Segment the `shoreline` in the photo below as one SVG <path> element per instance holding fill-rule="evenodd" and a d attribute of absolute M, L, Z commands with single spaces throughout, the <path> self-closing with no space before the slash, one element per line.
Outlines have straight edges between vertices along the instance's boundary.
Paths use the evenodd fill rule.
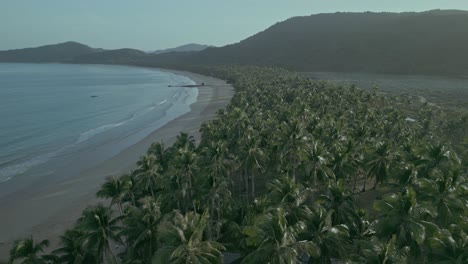
<path fill-rule="evenodd" d="M 113 175 L 118 176 L 129 172 L 135 168 L 139 157 L 145 154 L 151 143 L 162 140 L 166 146 L 170 146 L 180 132 L 186 132 L 193 136 L 197 142 L 200 138 L 199 131 L 200 125 L 205 121 L 213 119 L 219 109 L 226 107 L 234 93 L 233 87 L 222 80 L 189 72 L 156 68 L 147 68 L 155 70 L 177 74 L 187 77 L 197 83 L 206 83 L 210 86 L 197 87 L 199 91 L 197 101 L 190 106 L 191 111 L 170 121 L 141 140 L 125 149 L 116 155 L 81 173 L 75 177 L 64 177 L 60 179 L 41 179 L 19 190 L 8 195 L 7 199 L 0 201 L 0 240 L 0 261 L 8 256 L 8 252 L 15 240 L 33 235 L 34 239 L 49 239 L 51 243 L 49 250 L 57 247 L 59 236 L 68 228 L 72 226 L 84 208 L 97 202 L 95 194 L 107 176 Z"/>

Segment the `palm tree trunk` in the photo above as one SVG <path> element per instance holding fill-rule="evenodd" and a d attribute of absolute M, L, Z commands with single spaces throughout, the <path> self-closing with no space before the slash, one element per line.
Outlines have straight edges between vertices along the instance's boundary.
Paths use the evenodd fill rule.
<path fill-rule="evenodd" d="M 153 255 L 154 250 L 153 247 L 153 237 L 151 234 L 149 243 L 150 245 L 150 251 L 148 253 L 148 260 L 152 260 L 151 259 Z"/>
<path fill-rule="evenodd" d="M 365 192 L 366 190 L 367 177 L 367 173 L 364 173 L 364 184 L 362 189 L 361 192 Z"/>
<path fill-rule="evenodd" d="M 123 207 L 121 202 L 120 202 L 118 203 L 117 203 L 120 215 L 121 216 L 123 216 Z M 125 237 L 125 245 L 128 247 L 129 246 L 128 241 L 128 237 L 127 235 L 123 236 Z M 121 224 L 124 224 L 123 219 L 120 220 Z"/>
<path fill-rule="evenodd" d="M 110 246 L 108 241 L 107 243 L 107 250 L 106 250 L 110 255 L 110 259 L 112 263 L 113 264 L 117 264 L 117 261 L 115 256 L 112 251 L 111 247 Z M 105 252 L 104 255 L 107 255 Z"/>
<path fill-rule="evenodd" d="M 155 199 L 155 196 L 153 188 L 150 184 L 150 189 L 152 197 L 153 198 Z"/>
<path fill-rule="evenodd" d="M 129 192 L 131 193 L 131 198 L 133 207 L 134 206 L 136 206 L 135 197 L 135 195 L 133 191 Z"/>
<path fill-rule="evenodd" d="M 196 212 L 197 210 L 196 204 L 192 194 L 193 188 L 192 182 L 192 178 L 190 174 L 188 174 L 188 182 L 189 188 L 188 195 L 188 199 L 192 201 L 193 211 Z"/>
<path fill-rule="evenodd" d="M 311 197 L 313 202 L 315 202 L 316 185 L 316 175 L 313 175 L 312 180 L 312 190 Z"/>
<path fill-rule="evenodd" d="M 253 170 L 251 175 L 252 179 L 252 199 L 255 199 L 255 176 Z"/>
<path fill-rule="evenodd" d="M 249 190 L 248 192 L 249 188 L 248 179 L 247 167 L 245 167 L 244 172 L 245 188 L 245 192 L 246 202 L 246 206 L 249 202 Z"/>
<path fill-rule="evenodd" d="M 292 176 L 294 182 L 296 182 L 296 160 L 294 156 L 293 159 L 292 166 L 293 166 L 292 170 L 292 174 L 293 178 Z"/>
<path fill-rule="evenodd" d="M 122 203 L 120 202 L 118 203 L 117 203 L 120 215 L 121 217 L 123 214 Z"/>
<path fill-rule="evenodd" d="M 357 170 L 354 176 L 354 181 L 352 193 L 354 194 L 355 192 L 357 181 L 357 177 L 358 173 Z"/>
<path fill-rule="evenodd" d="M 213 240 L 213 235 L 212 226 L 214 211 L 214 199 L 211 199 L 209 211 L 209 219 L 207 227 L 208 238 L 211 240 Z"/>
<path fill-rule="evenodd" d="M 218 222 L 221 222 L 221 200 L 218 195 L 217 200 L 217 218 Z M 218 238 L 219 236 L 219 229 L 218 231 Z"/>
<path fill-rule="evenodd" d="M 180 178 L 179 176 L 175 176 L 178 178 L 176 178 L 176 182 L 177 186 L 176 193 L 178 197 L 176 197 L 177 201 L 177 206 L 179 211 L 181 211 L 181 203 L 180 201 L 182 197 L 181 198 L 179 192 L 181 191 Z"/>

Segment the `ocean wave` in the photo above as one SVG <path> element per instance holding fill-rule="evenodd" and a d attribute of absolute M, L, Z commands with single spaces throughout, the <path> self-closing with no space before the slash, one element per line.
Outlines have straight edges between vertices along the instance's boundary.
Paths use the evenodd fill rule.
<path fill-rule="evenodd" d="M 58 150 L 58 151 L 49 152 L 42 155 L 37 156 L 34 158 L 28 159 L 19 163 L 0 167 L 0 183 L 5 182 L 9 180 L 15 176 L 22 174 L 26 172 L 33 167 L 42 164 L 46 162 L 55 156 L 59 154 L 62 150 Z"/>
<path fill-rule="evenodd" d="M 113 128 L 123 125 L 126 122 L 119 122 L 121 123 L 108 124 L 95 128 L 91 129 L 80 134 L 78 141 L 75 143 L 80 143 L 87 140 L 96 135 L 104 132 Z"/>
<path fill-rule="evenodd" d="M 107 131 L 114 128 L 121 126 L 142 116 L 147 114 L 152 111 L 157 107 L 163 105 L 167 102 L 167 98 L 155 104 L 140 111 L 134 113 L 128 118 L 120 122 L 116 123 L 107 124 L 99 127 L 88 130 L 80 134 L 80 135 L 76 143 L 77 144 L 87 140 L 97 135 Z"/>
<path fill-rule="evenodd" d="M 63 151 L 72 147 L 79 143 L 83 142 L 97 135 L 117 127 L 119 127 L 131 121 L 150 113 L 152 111 L 157 108 L 164 114 L 160 121 L 159 127 L 180 115 L 189 111 L 190 111 L 190 104 L 196 101 L 198 93 L 198 89 L 183 89 L 175 93 L 171 100 L 165 99 L 134 113 L 128 118 L 120 122 L 103 125 L 86 131 L 81 133 L 76 142 L 59 150 L 41 155 L 34 158 L 22 161 L 17 159 L 14 163 L 0 165 L 0 183 L 6 182 L 16 176 L 25 173 L 33 167 L 40 165 L 59 155 Z"/>

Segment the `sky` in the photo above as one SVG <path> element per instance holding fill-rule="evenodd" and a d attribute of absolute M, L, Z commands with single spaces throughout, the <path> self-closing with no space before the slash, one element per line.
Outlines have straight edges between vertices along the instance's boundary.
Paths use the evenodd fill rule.
<path fill-rule="evenodd" d="M 0 50 L 33 47 L 70 41 L 76 41 L 97 48 L 113 49 L 120 48 L 133 48 L 148 51 L 173 47 L 189 43 L 195 43 L 219 46 L 235 43 L 265 29 L 274 24 L 292 17 L 322 13 L 371 11 L 378 12 L 384 11 L 389 12 L 422 11 L 437 9 L 457 9 L 468 10 L 468 0 L 0 0 Z"/>

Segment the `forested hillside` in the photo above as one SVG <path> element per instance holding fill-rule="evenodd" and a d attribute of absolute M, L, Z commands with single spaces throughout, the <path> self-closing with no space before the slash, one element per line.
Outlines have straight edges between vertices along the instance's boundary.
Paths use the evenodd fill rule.
<path fill-rule="evenodd" d="M 30 48 L 11 50 L 4 51 L 0 51 L 0 62 L 35 62 L 33 63 L 42 62 L 63 62 L 68 61 L 82 55 L 89 54 L 101 51 L 101 49 L 95 49 L 90 47 L 86 45 L 75 42 L 67 42 L 63 43 L 43 46 L 35 48 Z"/>
<path fill-rule="evenodd" d="M 125 64 L 158 67 L 171 67 L 183 65 L 206 65 L 242 64 L 280 67 L 297 71 L 360 72 L 394 74 L 459 75 L 468 76 L 468 11 L 444 11 L 436 10 L 419 13 L 345 13 L 321 14 L 302 17 L 294 17 L 274 25 L 265 30 L 237 43 L 218 48 L 209 47 L 200 51 L 172 52 L 160 54 L 147 54 L 141 51 L 129 49 L 113 50 L 95 53 L 102 50 L 93 49 L 81 44 L 71 42 L 29 49 L 0 52 L 0 62 L 63 62 L 86 63 Z"/>
<path fill-rule="evenodd" d="M 114 50 L 109 50 L 103 51 L 96 53 L 86 54 L 78 56 L 73 59 L 73 63 L 85 63 L 108 64 L 131 64 L 140 60 L 147 55 L 145 52 L 139 50 L 131 49 L 118 49 Z"/>
<path fill-rule="evenodd" d="M 109 178 L 96 195 L 110 202 L 110 206 L 100 205 L 87 208 L 74 226 L 61 237 L 62 246 L 49 255 L 41 255 L 40 251 L 48 245 L 47 241 L 19 240 L 11 250 L 11 260 L 35 260 L 27 263 L 99 263 L 120 259 L 125 263 L 222 263 L 224 252 L 237 253 L 237 263 L 327 263 L 340 260 L 357 263 L 468 263 L 468 199 L 467 162 L 445 138 L 449 131 L 432 106 L 425 105 L 418 110 L 413 120 L 406 120 L 406 101 L 379 95 L 376 90 L 369 92 L 353 87 L 338 87 L 329 83 L 315 82 L 284 70 L 251 66 L 229 67 L 189 68 L 195 71 L 227 80 L 235 85 L 236 93 L 228 107 L 219 111 L 216 119 L 201 126 L 201 141 L 196 143 L 188 134 L 181 133 L 173 145 L 167 147 L 156 141 L 140 159 L 137 170 L 128 174 Z M 466 136 L 467 123 L 460 122 L 456 130 Z M 125 249 L 116 252 L 114 242 Z M 455 141 L 457 147 L 466 143 Z"/>
<path fill-rule="evenodd" d="M 323 14 L 301 17 L 295 17 L 276 24 L 265 30 L 238 43 L 218 48 L 209 48 L 201 52 L 188 54 L 164 54 L 147 58 L 148 63 L 171 65 L 175 63 L 195 64 L 243 64 L 277 66 L 298 71 L 364 72 L 375 73 L 415 74 L 468 75 L 468 12 L 458 11 L 435 11 L 421 13 L 347 13 Z"/>
<path fill-rule="evenodd" d="M 155 54 L 159 54 L 173 52 L 184 52 L 197 51 L 201 51 L 211 46 L 207 45 L 204 45 L 193 43 L 189 43 L 191 44 L 188 44 L 180 46 L 173 48 L 166 49 L 160 50 L 156 50 L 149 53 Z"/>

